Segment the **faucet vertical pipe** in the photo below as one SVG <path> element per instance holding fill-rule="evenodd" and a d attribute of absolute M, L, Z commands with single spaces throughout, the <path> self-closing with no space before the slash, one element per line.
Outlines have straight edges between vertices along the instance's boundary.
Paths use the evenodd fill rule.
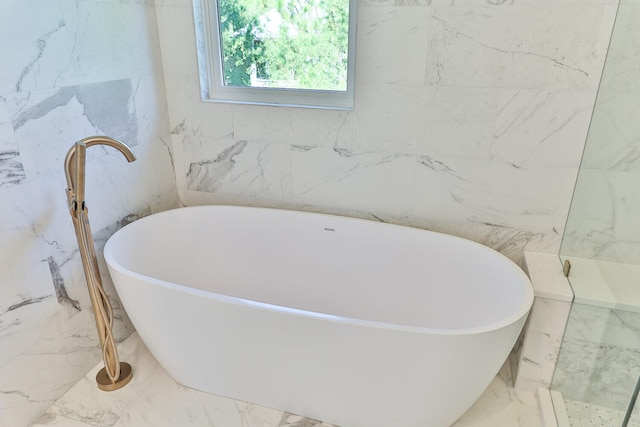
<path fill-rule="evenodd" d="M 80 252 L 82 262 L 103 356 L 105 367 L 98 372 L 96 379 L 99 388 L 106 391 L 116 390 L 127 384 L 132 378 L 132 368 L 128 363 L 120 362 L 113 333 L 113 311 L 109 300 L 103 288 L 101 279 L 85 201 L 85 172 L 86 148 L 93 145 L 107 145 L 117 149 L 131 162 L 135 160 L 135 156 L 125 144 L 112 138 L 98 136 L 86 138 L 75 143 L 69 150 L 65 158 L 65 171 L 68 188 L 66 194 Z"/>
<path fill-rule="evenodd" d="M 74 188 L 76 202 L 81 204 L 84 202 L 85 194 L 85 178 L 84 180 L 85 173 L 86 145 L 82 142 L 77 142 L 75 145 L 75 162 L 74 160 L 75 190 Z M 81 209 L 80 205 L 78 208 Z"/>

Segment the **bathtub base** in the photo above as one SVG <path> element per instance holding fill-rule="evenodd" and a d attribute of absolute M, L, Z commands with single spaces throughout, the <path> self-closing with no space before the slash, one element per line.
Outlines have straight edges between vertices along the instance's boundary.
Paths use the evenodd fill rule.
<path fill-rule="evenodd" d="M 525 318 L 504 328 L 480 334 L 464 335 L 435 335 L 347 324 L 329 319 L 311 318 L 290 313 L 219 301 L 204 295 L 195 296 L 172 287 L 161 287 L 130 277 L 125 280 L 114 271 L 114 282 L 138 333 L 151 352 L 174 380 L 190 388 L 293 413 L 344 427 L 448 427 L 458 419 L 481 395 L 498 373 L 519 334 Z M 172 310 L 169 317 L 161 301 L 170 301 Z M 185 322 L 199 327 L 185 328 Z"/>

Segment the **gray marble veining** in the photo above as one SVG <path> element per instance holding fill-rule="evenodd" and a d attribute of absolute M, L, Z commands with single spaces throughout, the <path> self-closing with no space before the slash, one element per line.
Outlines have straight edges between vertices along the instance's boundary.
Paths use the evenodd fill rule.
<path fill-rule="evenodd" d="M 21 184 L 24 179 L 26 178 L 17 143 L 16 143 L 9 111 L 5 100 L 0 94 L 0 189 Z"/>
<path fill-rule="evenodd" d="M 36 42 L 37 52 L 35 56 L 24 68 L 21 72 L 15 85 L 15 91 L 20 93 L 23 89 L 23 83 L 26 77 L 33 72 L 42 58 L 47 48 L 48 40 L 51 36 L 60 31 L 64 29 L 65 25 L 64 21 L 60 21 L 57 26 L 57 27 L 39 37 Z"/>
<path fill-rule="evenodd" d="M 19 152 L 13 147 L 7 147 L 3 148 L 0 144 L 0 188 L 15 185 L 19 185 L 25 178 L 25 172 L 21 161 Z"/>
<path fill-rule="evenodd" d="M 46 259 L 51 273 L 53 283 L 57 298 L 59 303 L 69 304 L 70 305 L 77 310 L 80 310 L 80 305 L 78 301 L 71 298 L 69 296 L 66 289 L 64 279 L 61 273 L 61 266 L 56 263 L 53 256 L 51 256 Z"/>
<path fill-rule="evenodd" d="M 133 88 L 130 79 L 61 88 L 51 95 L 34 104 L 18 105 L 18 109 L 14 114 L 12 121 L 15 132 L 30 121 L 37 120 L 45 116 L 55 109 L 66 106 L 74 98 L 83 108 L 84 115 L 97 132 L 102 132 L 117 139 L 125 140 L 130 147 L 137 145 L 138 126 L 136 112 L 132 105 Z"/>
<path fill-rule="evenodd" d="M 188 188 L 200 191 L 208 191 L 215 192 L 221 185 L 220 181 L 230 173 L 236 164 L 236 157 L 242 154 L 247 145 L 247 141 L 239 141 L 225 149 L 213 160 L 196 162 L 191 164 L 187 172 Z"/>

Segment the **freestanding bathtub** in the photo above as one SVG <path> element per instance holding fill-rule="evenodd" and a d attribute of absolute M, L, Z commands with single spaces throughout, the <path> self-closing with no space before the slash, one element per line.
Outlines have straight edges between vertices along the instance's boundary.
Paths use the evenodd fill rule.
<path fill-rule="evenodd" d="M 191 388 L 275 408 L 346 427 L 443 427 L 451 425 L 475 402 L 496 375 L 518 337 L 533 300 L 532 286 L 523 271 L 504 256 L 482 245 L 453 236 L 389 224 L 328 215 L 269 209 L 225 206 L 204 206 L 171 210 L 141 219 L 116 232 L 105 245 L 105 257 L 119 296 L 139 335 L 159 362 L 176 381 Z"/>

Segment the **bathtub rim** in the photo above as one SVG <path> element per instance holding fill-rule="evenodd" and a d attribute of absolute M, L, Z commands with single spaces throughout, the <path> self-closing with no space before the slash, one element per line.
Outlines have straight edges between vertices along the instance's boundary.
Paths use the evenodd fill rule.
<path fill-rule="evenodd" d="M 104 257 L 109 269 L 113 269 L 124 275 L 139 280 L 150 282 L 168 289 L 175 290 L 233 305 L 300 317 L 312 318 L 349 325 L 415 333 L 442 335 L 471 335 L 485 333 L 503 329 L 519 322 L 528 315 L 534 300 L 534 291 L 530 280 L 526 273 L 513 261 L 499 252 L 478 242 L 457 236 L 419 228 L 339 215 L 285 209 L 227 205 L 200 205 L 196 206 L 181 207 L 152 214 L 132 222 L 117 230 L 106 242 L 104 248 Z M 202 209 L 205 208 L 233 208 L 290 212 L 308 215 L 330 216 L 348 220 L 369 222 L 391 227 L 397 227 L 441 235 L 492 253 L 492 256 L 500 257 L 508 267 L 516 270 L 518 275 L 522 280 L 523 294 L 523 303 L 509 315 L 499 321 L 468 328 L 454 328 L 448 329 L 417 326 L 348 317 L 295 308 L 236 297 L 200 289 L 183 284 L 171 282 L 151 276 L 141 274 L 124 267 L 117 261 L 113 252 L 113 248 L 129 226 L 140 221 L 152 221 L 151 217 L 163 215 L 173 211 L 189 209 Z M 114 279 L 114 286 L 118 286 Z"/>

